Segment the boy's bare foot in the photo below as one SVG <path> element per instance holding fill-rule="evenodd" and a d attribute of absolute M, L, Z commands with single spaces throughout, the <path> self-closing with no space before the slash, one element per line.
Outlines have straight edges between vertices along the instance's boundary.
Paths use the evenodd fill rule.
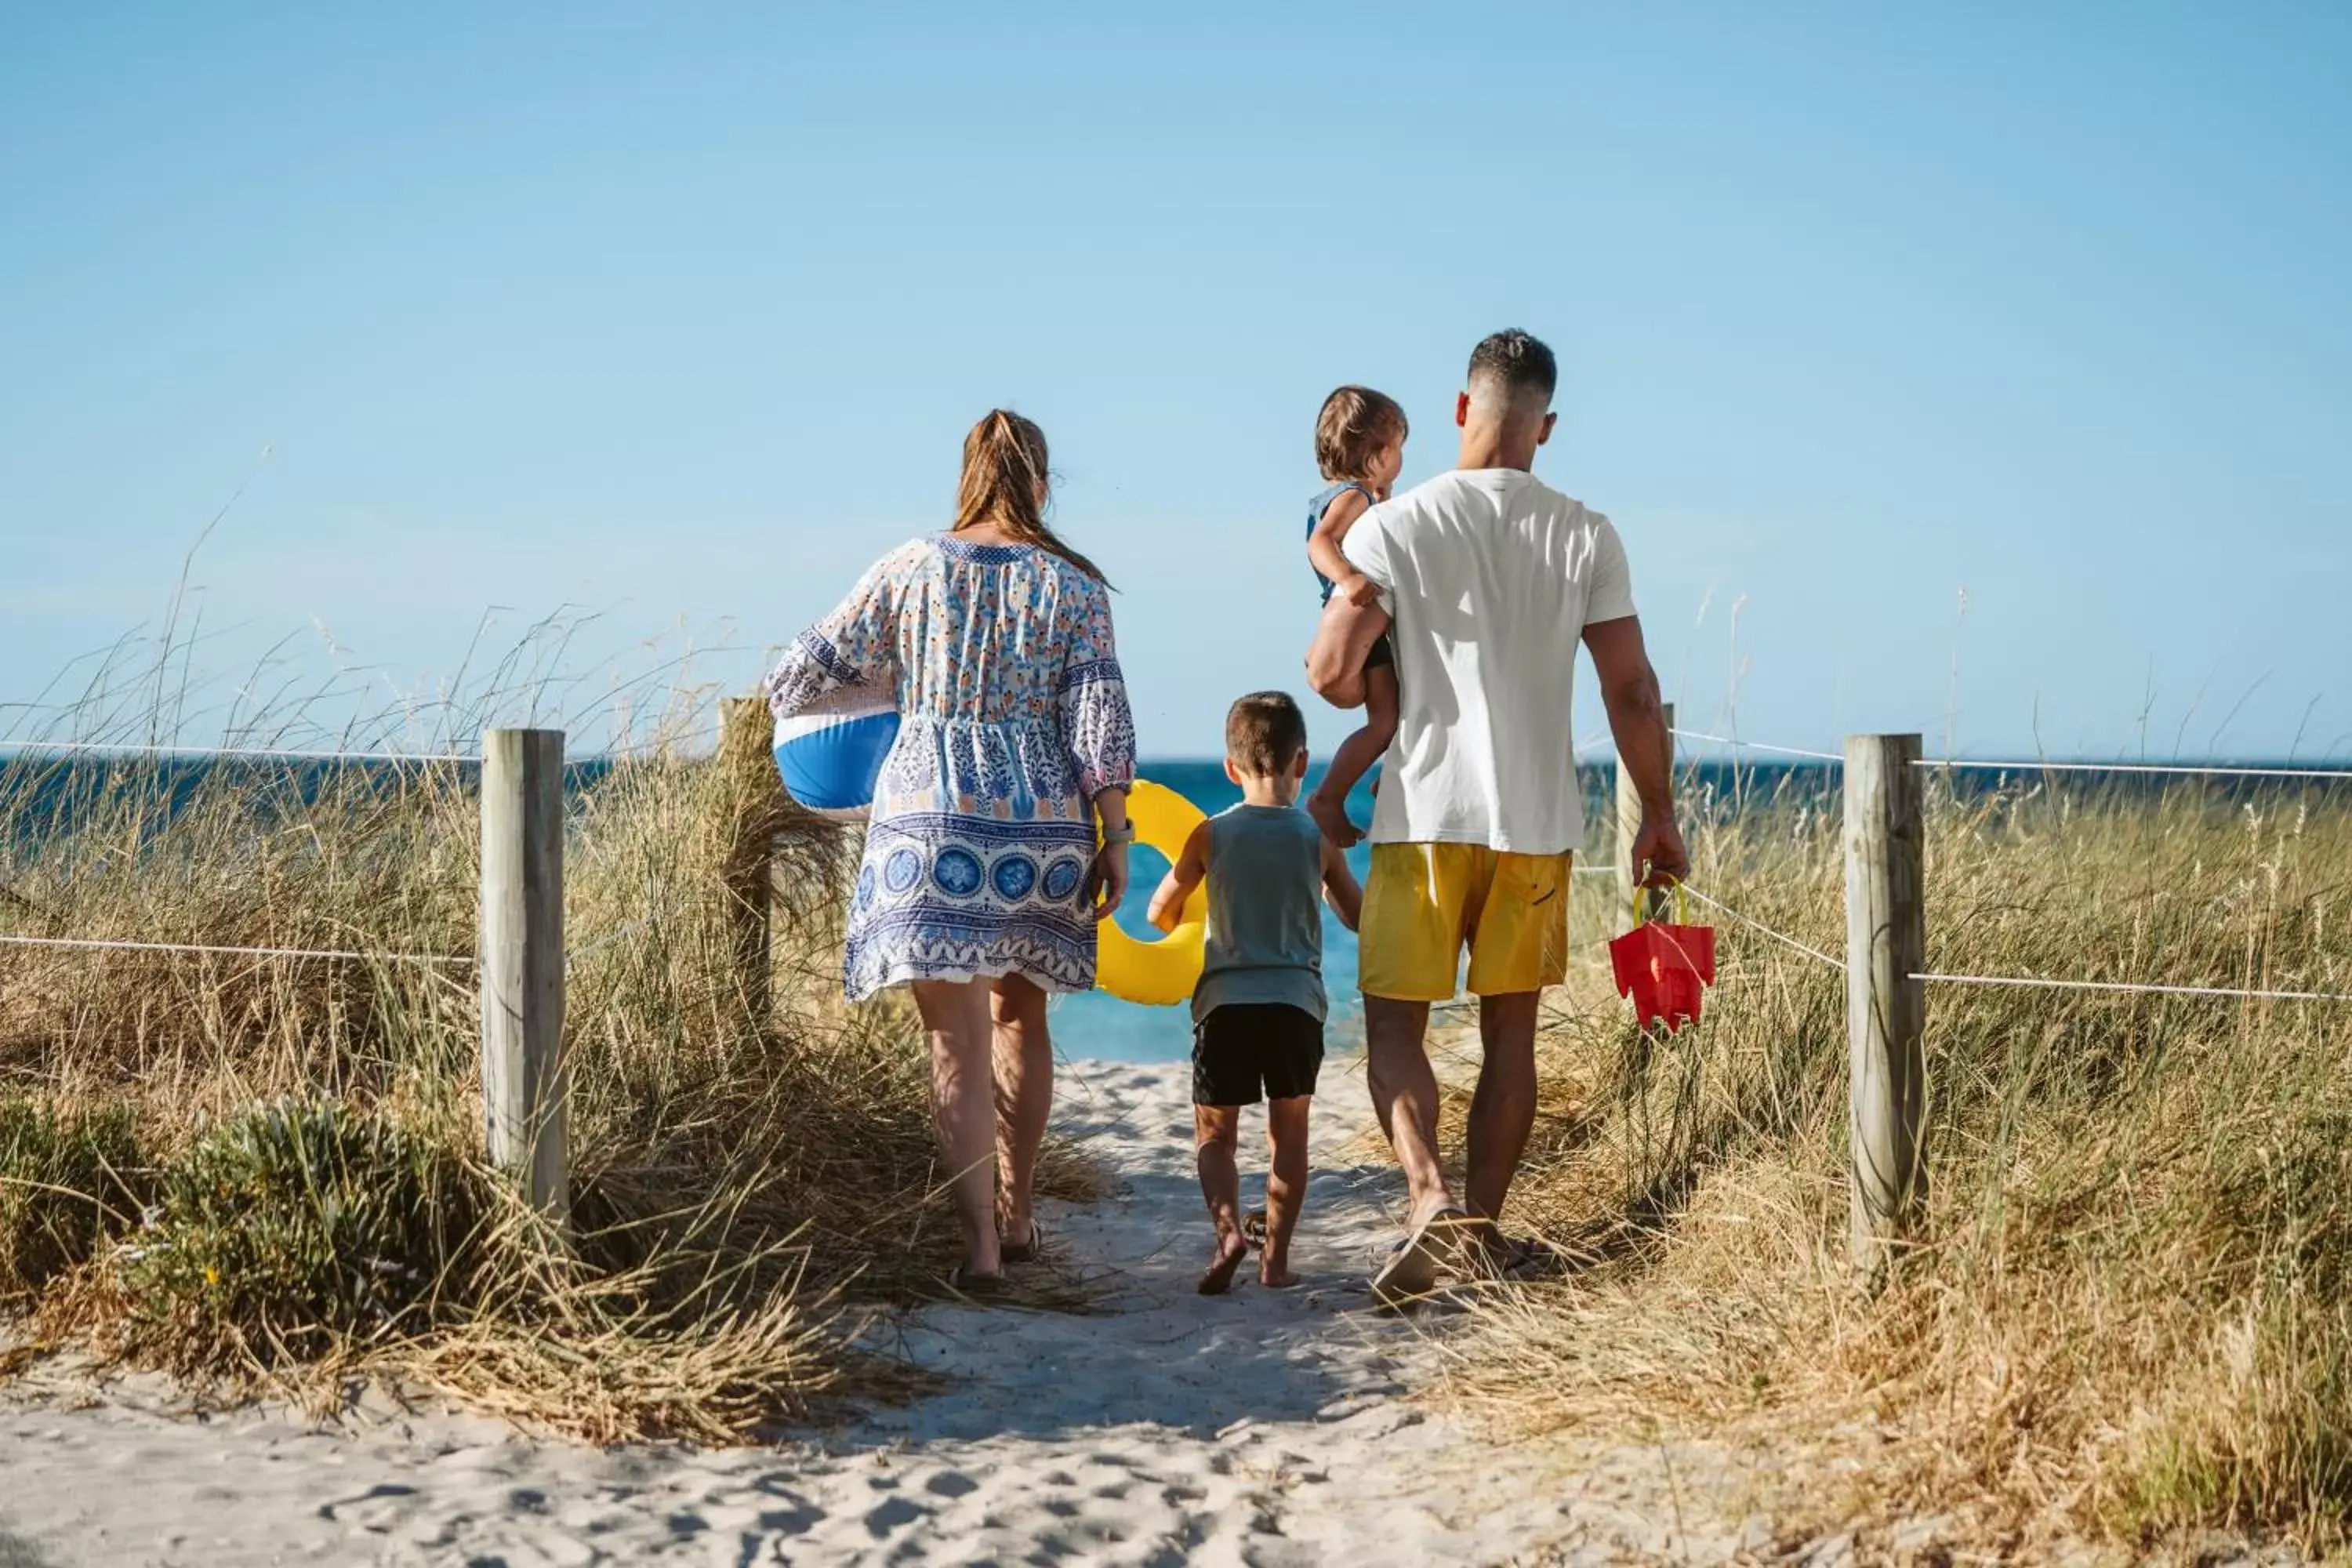
<path fill-rule="evenodd" d="M 1237 1231 L 1220 1234 L 1217 1252 L 1210 1267 L 1203 1274 L 1198 1285 L 1199 1293 L 1205 1296 L 1223 1294 L 1229 1289 L 1234 1275 L 1248 1253 L 1248 1244 Z"/>
<path fill-rule="evenodd" d="M 1301 1284 L 1301 1277 L 1284 1265 L 1276 1265 L 1269 1261 L 1262 1261 L 1259 1278 L 1261 1285 L 1272 1289 L 1290 1289 Z"/>
<path fill-rule="evenodd" d="M 1351 848 L 1362 839 L 1362 834 L 1348 816 L 1342 801 L 1318 791 L 1309 796 L 1306 804 L 1307 809 L 1326 837 L 1340 849 Z"/>

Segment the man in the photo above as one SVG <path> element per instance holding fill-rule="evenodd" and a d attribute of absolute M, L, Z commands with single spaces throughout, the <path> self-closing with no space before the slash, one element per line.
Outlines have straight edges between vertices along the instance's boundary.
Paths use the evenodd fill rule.
<path fill-rule="evenodd" d="M 1509 1274 L 1531 1260 L 1532 1244 L 1507 1242 L 1496 1225 L 1532 1128 L 1537 1091 L 1534 1045 L 1539 989 L 1565 979 L 1570 859 L 1583 833 L 1570 726 L 1577 642 L 1591 651 L 1617 747 L 1643 803 L 1631 858 L 1653 884 L 1684 876 L 1688 867 L 1671 798 L 1671 745 L 1632 597 L 1624 551 L 1610 521 L 1538 480 L 1529 470 L 1555 425 L 1556 358 L 1541 342 L 1514 330 L 1479 343 L 1455 411 L 1461 439 L 1457 468 L 1368 510 L 1345 537 L 1343 554 L 1381 593 L 1371 606 L 1332 596 L 1308 657 L 1308 679 L 1319 695 L 1341 707 L 1360 703 L 1363 660 L 1381 633 L 1391 630 L 1402 700 L 1374 817 L 1360 959 L 1373 1105 L 1412 1188 L 1409 1236 L 1373 1281 L 1381 1300 L 1401 1303 L 1431 1290 L 1441 1273 L 1475 1267 Z M 1424 1045 L 1430 1004 L 1453 998 L 1465 947 L 1470 990 L 1478 996 L 1484 1059 L 1470 1113 L 1465 1191 L 1457 1205 L 1437 1152 L 1438 1086 Z"/>

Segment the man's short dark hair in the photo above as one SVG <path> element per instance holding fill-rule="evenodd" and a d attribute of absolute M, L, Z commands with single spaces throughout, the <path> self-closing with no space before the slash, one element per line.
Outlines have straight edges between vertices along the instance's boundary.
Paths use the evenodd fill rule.
<path fill-rule="evenodd" d="M 1281 691 L 1260 691 L 1242 697 L 1230 707 L 1225 727 L 1225 747 L 1228 759 L 1237 770 L 1256 777 L 1278 776 L 1288 770 L 1307 747 L 1307 729 L 1303 713 L 1294 698 Z"/>
<path fill-rule="evenodd" d="M 1558 367 L 1554 353 L 1542 342 L 1524 331 L 1514 329 L 1494 333 L 1479 343 L 1469 360 L 1468 383 L 1475 389 L 1483 379 L 1501 387 L 1514 408 L 1549 407 L 1558 385 Z"/>

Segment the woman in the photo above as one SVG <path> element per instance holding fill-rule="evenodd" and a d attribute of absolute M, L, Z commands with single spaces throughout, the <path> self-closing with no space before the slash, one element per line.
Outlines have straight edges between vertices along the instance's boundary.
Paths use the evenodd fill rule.
<path fill-rule="evenodd" d="M 968 434 L 953 531 L 908 543 L 877 563 L 841 606 L 794 643 L 763 687 L 774 715 L 790 718 L 841 686 L 857 682 L 894 692 L 902 724 L 878 783 L 848 922 L 845 987 L 854 1002 L 893 985 L 910 984 L 931 1042 L 934 1128 L 952 1184 L 966 1254 L 957 1284 L 984 1289 L 1038 1250 L 1032 1186 L 1053 1093 L 1046 995 L 1091 988 L 1096 972 L 1096 923 L 1118 908 L 1129 883 L 1127 790 L 1134 776 L 1134 734 L 1101 574 L 1047 525 L 1047 443 L 1035 423 L 999 409 Z"/>

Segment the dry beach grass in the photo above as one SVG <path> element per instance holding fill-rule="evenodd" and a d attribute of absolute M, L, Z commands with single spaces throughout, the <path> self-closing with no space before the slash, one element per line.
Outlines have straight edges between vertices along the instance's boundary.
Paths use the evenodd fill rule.
<path fill-rule="evenodd" d="M 1702 1436 L 1748 1449 L 1779 1476 L 1767 1490 L 1789 1529 L 1861 1527 L 1865 1554 L 1891 1551 L 1903 1521 L 1937 1521 L 1916 1538 L 2030 1557 L 2063 1540 L 2100 1540 L 2135 1550 L 2217 1527 L 2340 1551 L 2352 1536 L 2352 1005 L 1934 986 L 1929 1006 L 1931 1192 L 1914 1242 L 1881 1289 L 1858 1290 L 1845 1263 L 1846 1043 L 1843 974 L 1749 929 L 1717 917 L 1726 962 L 1702 1025 L 1664 1043 L 1634 1032 L 1597 974 L 1584 974 L 1545 1037 L 1550 1094 L 1515 1206 L 1575 1259 L 1566 1279 L 1484 1300 L 1451 1390 L 1485 1421 L 1521 1440 Z M 1930 963 L 1937 972 L 2049 975 L 2275 989 L 2352 992 L 2352 795 L 2336 785 L 2240 799 L 2189 781 L 2157 797 L 2072 788 L 2053 778 L 1970 804 L 1931 794 L 1927 898 Z M 1842 956 L 1841 864 L 1835 816 L 1786 805 L 1710 817 L 1696 837 L 1694 884 L 1773 930 Z"/>
<path fill-rule="evenodd" d="M 921 1039 L 904 1009 L 842 1007 L 837 981 L 841 831 L 765 795 L 759 769 L 686 758 L 672 742 L 708 695 L 679 688 L 662 736 L 577 789 L 566 854 L 575 1241 L 551 1238 L 484 1164 L 473 966 L 404 958 L 470 955 L 475 942 L 478 821 L 469 768 L 446 762 L 367 767 L 261 760 L 199 767 L 146 756 L 95 766 L 21 756 L 0 770 L 0 933 L 367 952 L 364 962 L 9 947 L 0 958 L 0 1302 L 33 1338 L 204 1380 L 268 1378 L 323 1399 L 355 1372 L 387 1374 L 523 1421 L 599 1439 L 660 1434 L 736 1441 L 844 1385 L 890 1386 L 890 1368 L 845 1351 L 836 1329 L 862 1303 L 936 1293 L 955 1251 L 939 1205 Z M 55 726 L 107 740 L 168 734 L 173 647 L 149 670 L 139 649 L 114 659 Z M 776 847 L 772 1010 L 763 1020 L 751 1004 L 729 917 L 728 872 L 754 837 Z M 460 750 L 487 717 L 562 700 L 525 650 L 425 727 L 400 714 L 402 751 Z M 299 706 L 238 723 L 245 736 L 298 733 Z M 1057 1147 L 1047 1185 L 1083 1192 L 1087 1166 Z M 380 731 L 344 731 L 337 750 L 383 750 Z"/>
<path fill-rule="evenodd" d="M 439 1391 L 476 1409 L 595 1440 L 661 1435 L 739 1442 L 836 1394 L 890 1388 L 904 1373 L 848 1349 L 841 1328 L 866 1305 L 935 1294 L 955 1250 L 938 1193 L 919 1039 L 902 1009 L 843 1007 L 835 982 L 843 842 L 835 827 L 776 810 L 757 771 L 656 741 L 578 789 L 567 851 L 577 1245 L 557 1245 L 484 1168 L 472 970 L 392 957 L 471 953 L 477 821 L 467 770 L 446 763 L 359 770 L 268 763 L 185 772 L 150 759 L 76 770 L 71 816 L 58 816 L 61 770 L 17 761 L 0 771 L 0 933 L 365 951 L 367 963 L 11 948 L 0 952 L 0 1303 L 27 1343 L 331 1400 L 356 1373 Z M 2332 1550 L 2352 1538 L 2350 1007 L 1938 986 L 1930 1004 L 1933 1187 L 1914 1243 L 1881 1289 L 1858 1292 L 1844 1266 L 1845 1027 L 1839 973 L 1721 917 L 1725 965 L 1703 1024 L 1667 1042 L 1635 1033 L 1595 971 L 1580 970 L 1546 1031 L 1551 1090 L 1516 1208 L 1575 1260 L 1565 1279 L 1485 1297 L 1442 1346 L 1454 1375 L 1438 1393 L 1496 1431 L 1552 1446 L 1703 1443 L 1758 1456 L 1782 1538 L 1856 1526 L 1870 1555 L 1930 1516 L 1947 1544 L 2014 1557 L 2085 1537 L 2133 1548 L 2221 1526 Z M 1929 954 L 1939 970 L 2352 991 L 2352 797 L 2339 788 L 2242 796 L 2196 784 L 2124 795 L 2049 781 L 1931 807 Z M 1816 803 L 1769 797 L 1701 810 L 1695 885 L 1769 927 L 1842 953 L 1837 825 Z M 777 846 L 773 1013 L 751 1005 L 729 915 L 728 876 L 752 840 Z M 407 749 L 438 750 L 547 689 L 530 655 L 398 731 Z M 59 722 L 101 740 L 171 733 L 167 678 L 105 676 Z M 1048 1163 L 1054 1191 L 1083 1197 L 1097 1178 L 1065 1142 Z M 1606 917 L 1588 879 L 1580 936 Z"/>

